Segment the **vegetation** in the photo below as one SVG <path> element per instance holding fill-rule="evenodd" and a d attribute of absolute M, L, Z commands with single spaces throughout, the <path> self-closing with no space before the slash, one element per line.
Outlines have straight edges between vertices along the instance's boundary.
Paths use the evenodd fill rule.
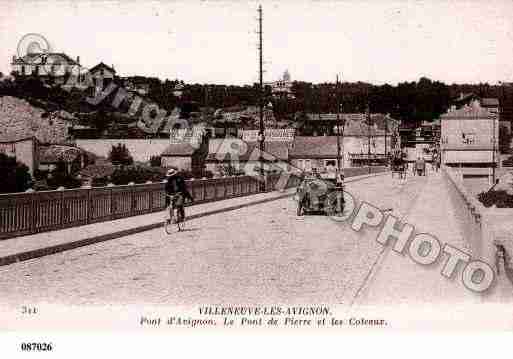
<path fill-rule="evenodd" d="M 161 165 L 161 161 L 162 159 L 160 155 L 150 156 L 150 166 L 155 167 L 160 167 Z"/>
<path fill-rule="evenodd" d="M 459 94 L 472 92 L 483 97 L 501 97 L 501 86 L 485 84 L 449 84 L 423 77 L 414 82 L 403 82 L 393 86 L 388 84 L 376 85 L 361 82 L 341 84 L 339 91 L 343 112 L 364 112 L 368 104 L 371 112 L 390 113 L 392 117 L 409 122 L 431 121 L 447 110 L 452 99 L 456 98 Z M 258 85 L 235 86 L 231 85 L 185 84 L 178 80 L 162 80 L 151 77 L 134 76 L 130 79 L 135 83 L 148 84 L 149 90 L 144 99 L 144 103 L 154 103 L 169 114 L 175 107 L 181 107 L 181 117 L 188 118 L 192 112 L 201 112 L 203 107 L 207 106 L 214 109 L 241 106 L 258 105 Z M 49 88 L 32 78 L 25 79 L 17 78 L 14 82 L 3 81 L 4 85 L 0 86 L 0 95 L 10 95 L 40 102 L 39 105 L 50 110 L 62 109 L 71 113 L 76 112 L 91 114 L 93 118 L 86 116 L 87 122 L 95 126 L 101 131 L 107 129 L 111 124 L 120 122 L 119 114 L 126 114 L 124 122 L 136 121 L 140 117 L 141 105 L 138 114 L 127 115 L 130 104 L 130 97 L 115 108 L 111 106 L 116 95 L 115 91 L 108 96 L 98 105 L 91 105 L 86 100 L 90 93 L 76 89 L 68 91 L 56 86 Z M 292 85 L 293 99 L 271 97 L 271 88 L 267 85 L 264 91 L 266 103 L 271 102 L 277 119 L 294 121 L 299 113 L 323 113 L 336 111 L 337 91 L 335 83 L 314 84 L 307 82 L 295 81 Z M 179 84 L 183 85 L 183 92 L 180 97 L 174 96 L 174 89 Z"/>
<path fill-rule="evenodd" d="M 479 193 L 478 198 L 481 203 L 482 202 L 485 207 L 490 207 L 494 205 L 498 208 L 513 208 L 513 195 L 509 194 L 504 190 L 491 190 L 491 191 Z"/>
<path fill-rule="evenodd" d="M 144 183 L 148 181 L 157 182 L 162 181 L 165 177 L 166 169 L 159 167 L 133 166 L 128 166 L 117 168 L 114 172 L 111 177 L 111 182 L 116 185 L 124 185 L 128 184 L 132 182 L 136 184 Z"/>
<path fill-rule="evenodd" d="M 111 163 L 115 165 L 122 165 L 124 166 L 133 164 L 133 159 L 125 145 L 125 144 L 118 143 L 117 145 L 113 145 L 108 157 Z"/>
<path fill-rule="evenodd" d="M 0 193 L 9 193 L 26 191 L 32 185 L 32 179 L 28 167 L 21 163 L 16 161 L 16 159 L 0 152 L 0 173 L 2 174 L 0 177 Z"/>

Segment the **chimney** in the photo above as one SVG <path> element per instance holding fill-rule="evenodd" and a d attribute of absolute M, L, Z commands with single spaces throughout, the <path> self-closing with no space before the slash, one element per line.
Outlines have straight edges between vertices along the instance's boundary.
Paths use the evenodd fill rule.
<path fill-rule="evenodd" d="M 76 62 L 80 65 L 80 56 L 77 56 Z"/>

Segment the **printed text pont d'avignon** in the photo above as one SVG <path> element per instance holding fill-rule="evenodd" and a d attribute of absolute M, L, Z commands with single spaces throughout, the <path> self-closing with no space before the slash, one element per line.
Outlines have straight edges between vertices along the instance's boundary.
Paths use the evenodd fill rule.
<path fill-rule="evenodd" d="M 145 327 L 203 328 L 224 327 L 291 327 L 295 328 L 316 327 L 385 327 L 390 324 L 383 318 L 370 318 L 351 316 L 340 318 L 334 316 L 329 308 L 324 306 L 204 306 L 199 308 L 199 316 L 195 317 L 180 315 L 172 315 L 164 318 L 143 316 L 139 319 L 140 326 Z"/>

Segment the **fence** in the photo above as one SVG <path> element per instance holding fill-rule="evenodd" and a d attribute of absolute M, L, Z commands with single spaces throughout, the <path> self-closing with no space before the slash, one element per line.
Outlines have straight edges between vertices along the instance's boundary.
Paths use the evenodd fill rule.
<path fill-rule="evenodd" d="M 165 206 L 165 196 L 164 183 L 145 184 L 90 188 L 85 188 L 56 191 L 49 191 L 0 195 L 0 239 L 31 234 L 132 216 L 163 210 Z M 201 203 L 254 194 L 261 192 L 260 181 L 256 178 L 249 176 L 238 176 L 212 179 L 190 180 L 185 182 L 196 203 Z M 266 192 L 275 190 L 278 182 L 278 175 L 268 176 Z M 286 188 L 298 185 L 299 178 L 290 176 Z"/>
<path fill-rule="evenodd" d="M 165 196 L 164 183 L 85 188 L 56 191 L 44 191 L 40 192 L 8 194 L 0 195 L 0 239 L 8 238 L 43 232 L 145 214 L 163 210 L 165 206 Z M 255 194 L 261 192 L 261 183 L 256 177 L 248 176 L 229 177 L 186 181 L 188 189 L 197 204 Z M 387 167 L 363 168 L 345 169 L 345 176 L 348 177 L 385 171 Z M 267 176 L 265 191 L 272 191 L 278 188 L 280 175 L 276 174 Z M 290 176 L 284 188 L 296 187 L 301 179 L 295 176 Z"/>

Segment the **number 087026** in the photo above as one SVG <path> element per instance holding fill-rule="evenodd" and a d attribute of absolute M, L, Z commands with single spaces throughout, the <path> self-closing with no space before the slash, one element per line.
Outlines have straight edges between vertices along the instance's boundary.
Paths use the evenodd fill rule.
<path fill-rule="evenodd" d="M 53 347 L 52 343 L 37 343 L 33 342 L 31 343 L 27 342 L 23 342 L 22 344 L 21 342 L 21 350 L 24 351 L 52 351 Z"/>

